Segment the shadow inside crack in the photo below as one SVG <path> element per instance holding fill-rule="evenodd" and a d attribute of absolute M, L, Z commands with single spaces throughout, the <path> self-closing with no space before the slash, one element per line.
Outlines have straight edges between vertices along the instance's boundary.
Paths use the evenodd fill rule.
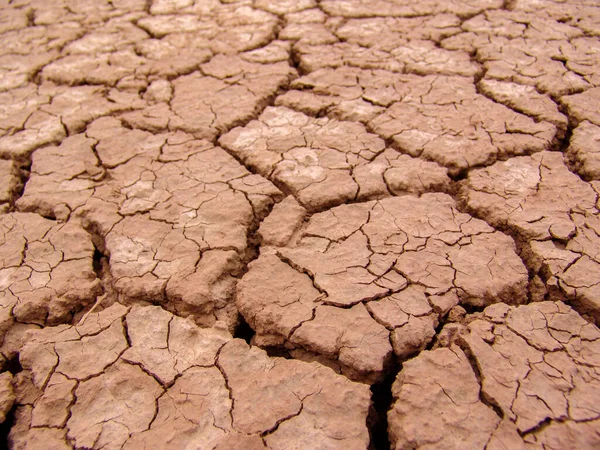
<path fill-rule="evenodd" d="M 6 415 L 6 418 L 4 422 L 0 424 L 0 448 L 6 449 L 11 448 L 9 441 L 9 434 L 12 427 L 15 421 L 15 415 L 17 407 L 16 402 L 11 409 Z"/>
<path fill-rule="evenodd" d="M 388 434 L 388 425 L 387 414 L 393 402 L 392 387 L 400 368 L 398 367 L 392 367 L 385 378 L 379 383 L 371 385 L 372 399 L 371 406 L 367 420 L 367 425 L 369 429 L 370 439 L 368 450 L 391 450 L 391 445 Z"/>
<path fill-rule="evenodd" d="M 15 420 L 15 416 L 17 405 L 16 401 L 15 403 L 8 413 L 6 415 L 4 422 L 0 423 L 0 448 L 9 449 L 9 434 L 11 429 L 14 424 Z M 11 358 L 7 360 L 4 367 L 5 371 L 10 372 L 13 376 L 21 372 L 23 369 L 19 361 L 19 357 L 18 354 Z"/>
<path fill-rule="evenodd" d="M 236 328 L 234 334 L 234 338 L 243 339 L 247 344 L 251 345 L 251 341 L 255 334 L 255 332 L 244 319 L 240 316 L 239 323 Z"/>

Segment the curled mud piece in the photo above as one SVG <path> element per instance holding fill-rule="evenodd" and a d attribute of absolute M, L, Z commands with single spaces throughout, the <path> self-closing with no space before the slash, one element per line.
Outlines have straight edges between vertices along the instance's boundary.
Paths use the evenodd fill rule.
<path fill-rule="evenodd" d="M 286 246 L 262 247 L 260 257 L 249 265 L 249 270 L 238 285 L 237 305 L 242 315 L 256 332 L 255 341 L 258 345 L 288 347 L 291 351 L 308 358 L 307 352 L 331 364 L 352 378 L 368 382 L 380 381 L 386 370 L 393 350 L 399 358 L 405 358 L 423 349 L 432 339 L 440 318 L 458 303 L 482 306 L 497 302 L 522 303 L 526 298 L 527 273 L 515 250 L 511 239 L 491 228 L 482 221 L 457 211 L 453 200 L 445 194 L 425 194 L 419 198 L 407 196 L 338 207 L 312 216 L 304 228 L 291 233 L 294 237 Z M 287 208 L 282 210 L 280 221 L 292 217 Z"/>
<path fill-rule="evenodd" d="M 282 194 L 269 181 L 249 172 L 223 150 L 207 142 L 181 132 L 154 135 L 146 131 L 125 129 L 116 118 L 102 118 L 92 123 L 84 133 L 69 137 L 59 146 L 40 149 L 34 155 L 30 178 L 23 195 L 17 202 L 19 209 L 82 223 L 95 237 L 96 246 L 109 260 L 109 282 L 117 297 L 125 302 L 139 301 L 160 303 L 166 308 L 185 316 L 193 316 L 200 324 L 209 325 L 220 319 L 233 328 L 237 319 L 232 297 L 235 286 L 235 276 L 248 256 L 247 236 Z"/>
<path fill-rule="evenodd" d="M 472 171 L 461 187 L 462 200 L 472 213 L 516 236 L 520 244 L 520 251 L 530 270 L 535 276 L 532 285 L 532 293 L 535 299 L 567 297 L 581 314 L 591 314 L 597 322 L 600 318 L 599 288 L 600 272 L 598 223 L 600 219 L 597 202 L 599 188 L 595 183 L 589 184 L 568 170 L 564 163 L 563 154 L 555 152 L 543 152 L 527 157 L 520 157 L 497 163 L 490 167 Z"/>
<path fill-rule="evenodd" d="M 510 108 L 516 111 L 531 117 L 538 121 L 545 121 L 551 123 L 557 127 L 557 139 L 563 139 L 566 133 L 568 124 L 568 118 L 560 112 L 557 104 L 548 95 L 540 94 L 533 86 L 521 85 L 516 83 L 485 79 L 480 81 L 477 85 L 479 92 L 485 95 L 489 98 Z"/>
<path fill-rule="evenodd" d="M 341 448 L 361 450 L 367 447 L 369 438 L 366 421 L 370 400 L 369 387 L 351 381 L 316 362 L 308 363 L 269 357 L 264 351 L 233 338 L 226 330 L 198 328 L 191 320 L 174 316 L 159 307 L 127 307 L 115 304 L 99 313 L 93 313 L 76 326 L 62 325 L 32 332 L 19 357 L 23 370 L 17 374 L 15 423 L 8 438 L 13 449 L 81 448 L 98 449 L 181 448 L 192 445 L 198 448 L 243 449 Z"/>
<path fill-rule="evenodd" d="M 600 98 L 600 88 L 594 88 L 580 94 L 576 94 L 562 97 L 560 102 L 565 106 L 571 120 L 576 124 L 583 121 L 588 121 L 600 127 L 600 114 L 596 106 Z"/>
<path fill-rule="evenodd" d="M 576 312 L 561 302 L 543 302 L 516 307 L 500 304 L 490 306 L 482 313 L 467 316 L 464 324 L 450 324 L 441 332 L 441 336 L 453 336 L 448 347 L 424 352 L 404 365 L 393 386 L 393 394 L 396 401 L 389 415 L 391 439 L 396 449 L 407 447 L 457 449 L 463 448 L 484 449 L 520 448 L 529 449 L 596 448 L 600 443 L 600 410 L 594 402 L 600 388 L 600 330 L 580 317 Z"/>
<path fill-rule="evenodd" d="M 282 189 L 291 192 L 306 209 L 316 212 L 345 202 L 386 197 L 392 194 L 411 193 L 421 194 L 428 191 L 443 190 L 451 183 L 446 170 L 434 163 L 409 157 L 386 147 L 384 141 L 376 135 L 368 132 L 362 124 L 325 118 L 316 119 L 283 107 L 268 107 L 257 120 L 250 122 L 246 127 L 234 129 L 219 140 L 220 144 L 242 161 L 246 165 L 272 181 Z"/>

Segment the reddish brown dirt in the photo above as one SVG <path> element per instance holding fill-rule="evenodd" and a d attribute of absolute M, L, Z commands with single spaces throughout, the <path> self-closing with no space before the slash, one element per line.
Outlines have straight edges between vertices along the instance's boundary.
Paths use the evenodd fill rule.
<path fill-rule="evenodd" d="M 0 447 L 33 450 L 60 449 L 353 450 L 412 449 L 551 450 L 600 448 L 600 27 L 600 7 L 596 0 L 64 0 L 0 0 Z"/>

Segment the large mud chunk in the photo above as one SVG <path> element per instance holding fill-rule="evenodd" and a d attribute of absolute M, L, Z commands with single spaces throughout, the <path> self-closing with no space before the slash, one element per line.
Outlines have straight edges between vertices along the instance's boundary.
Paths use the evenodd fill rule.
<path fill-rule="evenodd" d="M 473 82 L 466 78 L 447 78 L 437 77 L 424 84 L 422 80 L 411 81 L 404 87 L 410 92 L 402 100 L 391 105 L 386 111 L 369 122 L 371 129 L 385 138 L 393 140 L 399 149 L 411 155 L 435 161 L 456 173 L 480 165 L 486 165 L 505 157 L 531 153 L 550 148 L 556 133 L 556 127 L 548 122 L 537 122 L 526 116 L 516 112 L 477 93 Z"/>
<path fill-rule="evenodd" d="M 13 378 L 11 372 L 3 372 L 0 376 L 0 424 L 3 424 L 6 420 L 13 406 L 15 400 L 14 389 L 13 391 L 12 380 Z"/>
<path fill-rule="evenodd" d="M 447 2 L 441 2 L 433 0 L 427 0 L 417 3 L 412 2 L 409 0 L 378 0 L 374 2 L 367 0 L 324 0 L 323 7 L 328 14 L 346 17 L 362 17 L 387 16 L 408 17 L 429 15 L 441 13 L 454 13 L 460 16 L 471 16 L 484 10 L 500 8 L 504 5 L 500 0 L 485 0 L 480 2 L 476 2 L 469 0 L 454 0 Z"/>
<path fill-rule="evenodd" d="M 16 196 L 22 187 L 23 172 L 14 161 L 6 160 L 0 160 L 0 211 L 7 212 L 11 206 Z"/>
<path fill-rule="evenodd" d="M 125 301 L 155 301 L 184 316 L 194 316 L 199 323 L 210 325 L 220 319 L 232 326 L 237 316 L 232 300 L 236 275 L 246 257 L 248 232 L 282 194 L 269 181 L 249 172 L 223 150 L 181 132 L 155 135 L 145 131 L 125 129 L 115 118 L 102 118 L 92 123 L 84 133 L 69 137 L 60 146 L 41 149 L 34 154 L 31 175 L 23 196 L 17 201 L 19 209 L 81 222 L 96 235 L 100 249 L 110 259 L 109 272 L 118 295 Z"/>
<path fill-rule="evenodd" d="M 508 230 L 517 235 L 522 243 L 521 252 L 529 267 L 542 281 L 536 298 L 556 295 L 567 296 L 581 313 L 591 314 L 597 321 L 600 316 L 600 307 L 598 303 L 598 278 L 600 263 L 597 258 L 600 241 L 596 232 L 598 225 L 597 193 L 592 186 L 568 170 L 564 163 L 563 154 L 544 152 L 528 157 L 514 158 L 505 162 L 500 162 L 488 168 L 472 171 L 462 186 L 462 199 L 472 212 L 495 226 Z"/>
<path fill-rule="evenodd" d="M 226 378 L 235 404 L 232 412 L 233 426 L 240 432 L 248 434 L 260 432 L 264 434 L 267 446 L 275 449 L 304 448 L 316 445 L 324 449 L 345 448 L 363 449 L 368 445 L 368 434 L 364 426 L 367 416 L 370 393 L 367 386 L 354 383 L 344 377 L 336 375 L 329 369 L 315 362 L 309 364 L 298 361 L 268 358 L 262 350 L 248 347 L 243 341 L 236 340 L 227 344 L 220 353 L 218 363 Z M 257 403 L 270 401 L 269 408 L 256 409 Z"/>
<path fill-rule="evenodd" d="M 52 325 L 70 320 L 74 313 L 88 306 L 102 290 L 93 268 L 94 247 L 90 235 L 79 226 L 71 223 L 60 224 L 35 214 L 19 213 L 0 215 L 0 309 L 2 316 L 0 320 L 0 336 L 4 334 L 12 325 L 15 319 L 20 322 Z"/>
<path fill-rule="evenodd" d="M 527 95 L 527 101 L 520 97 L 528 89 L 493 84 L 484 92 L 493 91 L 496 102 L 478 92 L 472 79 L 465 77 L 397 75 L 385 70 L 366 70 L 349 67 L 319 69 L 292 82 L 292 90 L 277 98 L 276 104 L 297 109 L 313 115 L 327 114 L 345 120 L 364 122 L 370 131 L 391 142 L 394 148 L 411 156 L 435 162 L 447 168 L 454 175 L 475 166 L 488 165 L 499 159 L 536 152 L 554 147 L 557 137 L 564 136 L 566 129 L 566 118 L 560 114 L 550 98 L 541 94 Z"/>
<path fill-rule="evenodd" d="M 383 197 L 404 192 L 420 193 L 443 188 L 449 184 L 446 170 L 436 164 L 411 158 L 386 148 L 383 140 L 365 129 L 364 125 L 358 123 L 325 118 L 316 119 L 283 107 L 268 107 L 258 119 L 243 128 L 236 128 L 219 140 L 221 144 L 250 167 L 292 193 L 306 209 L 317 211 L 349 201 Z"/>
<path fill-rule="evenodd" d="M 600 180 L 600 127 L 591 123 L 586 120 L 580 123 L 578 127 L 574 130 L 566 153 L 567 161 L 572 169 L 587 180 Z"/>
<path fill-rule="evenodd" d="M 392 348 L 399 357 L 405 358 L 424 348 L 434 335 L 439 318 L 459 302 L 479 306 L 497 302 L 522 303 L 526 297 L 527 272 L 516 254 L 513 241 L 480 221 L 457 211 L 453 200 L 445 194 L 425 194 L 419 198 L 407 196 L 338 207 L 312 216 L 304 228 L 284 247 L 262 247 L 260 257 L 250 264 L 238 287 L 237 304 L 243 316 L 256 332 L 256 342 L 262 345 L 285 345 L 294 351 L 307 352 L 332 362 L 352 378 L 374 382 L 385 373 Z"/>
<path fill-rule="evenodd" d="M 565 106 L 571 120 L 576 123 L 584 121 L 588 121 L 600 127 L 600 114 L 595 106 L 598 102 L 600 98 L 600 87 L 598 87 L 581 93 L 562 97 L 560 102 Z"/>
<path fill-rule="evenodd" d="M 483 313 L 467 316 L 465 324 L 454 330 L 457 345 L 424 352 L 404 365 L 393 386 L 393 395 L 396 401 L 388 416 L 392 442 L 398 450 L 409 445 L 430 448 L 535 448 L 595 448 L 600 441 L 600 413 L 592 401 L 599 389 L 599 354 L 600 330 L 561 302 L 541 302 L 518 307 L 499 304 L 489 306 Z"/>
<path fill-rule="evenodd" d="M 473 356 L 480 371 L 483 395 L 500 408 L 506 420 L 511 422 L 511 427 L 521 433 L 530 433 L 524 437 L 525 442 L 553 448 L 561 441 L 567 447 L 592 448 L 599 443 L 599 412 L 597 407 L 590 404 L 600 388 L 598 377 L 600 332 L 597 327 L 585 321 L 572 309 L 561 303 L 542 302 L 516 308 L 499 305 L 486 309 L 484 320 L 476 320 L 469 325 L 470 332 L 461 338 Z M 545 421 L 551 423 L 547 428 L 539 427 Z M 579 437 L 573 432 L 577 428 L 580 433 Z"/>
<path fill-rule="evenodd" d="M 566 155 L 569 163 L 574 170 L 587 180 L 600 180 L 600 127 L 584 120 L 573 132 Z"/>
<path fill-rule="evenodd" d="M 562 17 L 548 17 L 547 12 L 534 14 L 518 10 L 522 2 L 516 2 L 513 10 L 490 10 L 464 21 L 461 26 L 464 32 L 447 38 L 441 42 L 441 48 L 471 52 L 485 69 L 484 76 L 485 80 L 495 80 L 533 86 L 540 92 L 547 93 L 555 99 L 567 94 L 574 94 L 598 85 L 598 40 L 584 35 L 584 31 L 577 26 L 586 14 L 570 3 L 561 13 Z M 565 20 L 571 7 L 572 20 Z"/>
<path fill-rule="evenodd" d="M 162 130 L 182 130 L 200 139 L 213 139 L 235 126 L 248 121 L 257 115 L 276 94 L 278 90 L 288 84 L 293 72 L 286 60 L 261 63 L 251 61 L 252 57 L 250 53 L 245 59 L 237 55 L 222 55 L 216 56 L 201 66 L 202 72 L 197 71 L 179 77 L 172 81 L 172 99 L 156 103 L 142 110 L 126 114 L 124 118 L 131 126 L 156 132 Z"/>
<path fill-rule="evenodd" d="M 400 449 L 412 446 L 420 448 L 441 449 L 484 449 L 492 432 L 496 429 L 500 421 L 494 410 L 480 401 L 480 386 L 467 358 L 459 347 L 453 346 L 449 348 L 439 348 L 435 350 L 422 352 L 419 356 L 405 363 L 392 388 L 392 392 L 395 402 L 388 414 L 390 438 L 393 448 Z"/>
<path fill-rule="evenodd" d="M 439 74 L 471 77 L 476 75 L 481 71 L 480 66 L 470 60 L 468 52 L 446 50 L 436 46 L 434 42 L 426 40 L 415 40 L 398 44 L 396 48 L 365 47 L 345 42 L 326 45 L 300 45 L 298 49 L 300 56 L 300 68 L 306 72 L 310 72 L 327 67 L 336 68 L 347 65 L 364 69 L 378 69 L 401 73 L 414 73 L 420 75 Z"/>
<path fill-rule="evenodd" d="M 316 447 L 327 449 L 363 449 L 367 447 L 369 435 L 365 424 L 370 403 L 370 393 L 367 386 L 355 383 L 318 364 L 269 357 L 265 352 L 233 338 L 225 329 L 201 329 L 190 320 L 177 317 L 156 306 L 128 308 L 117 303 L 99 313 L 92 313 L 75 326 L 50 327 L 32 332 L 20 355 L 23 371 L 16 376 L 15 388 L 17 411 L 9 439 L 15 449 L 69 448 L 67 442 L 90 449 L 155 448 L 194 446 L 205 448 L 261 448 L 280 449 Z"/>

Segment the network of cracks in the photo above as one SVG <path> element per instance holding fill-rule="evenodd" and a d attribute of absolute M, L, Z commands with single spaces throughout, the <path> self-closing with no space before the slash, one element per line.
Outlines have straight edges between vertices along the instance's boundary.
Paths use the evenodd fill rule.
<path fill-rule="evenodd" d="M 115 0 L 0 0 L 0 355 L 0 445 L 13 449 L 398 449 L 592 449 L 600 447 L 600 133 L 600 6 L 593 0 Z"/>

